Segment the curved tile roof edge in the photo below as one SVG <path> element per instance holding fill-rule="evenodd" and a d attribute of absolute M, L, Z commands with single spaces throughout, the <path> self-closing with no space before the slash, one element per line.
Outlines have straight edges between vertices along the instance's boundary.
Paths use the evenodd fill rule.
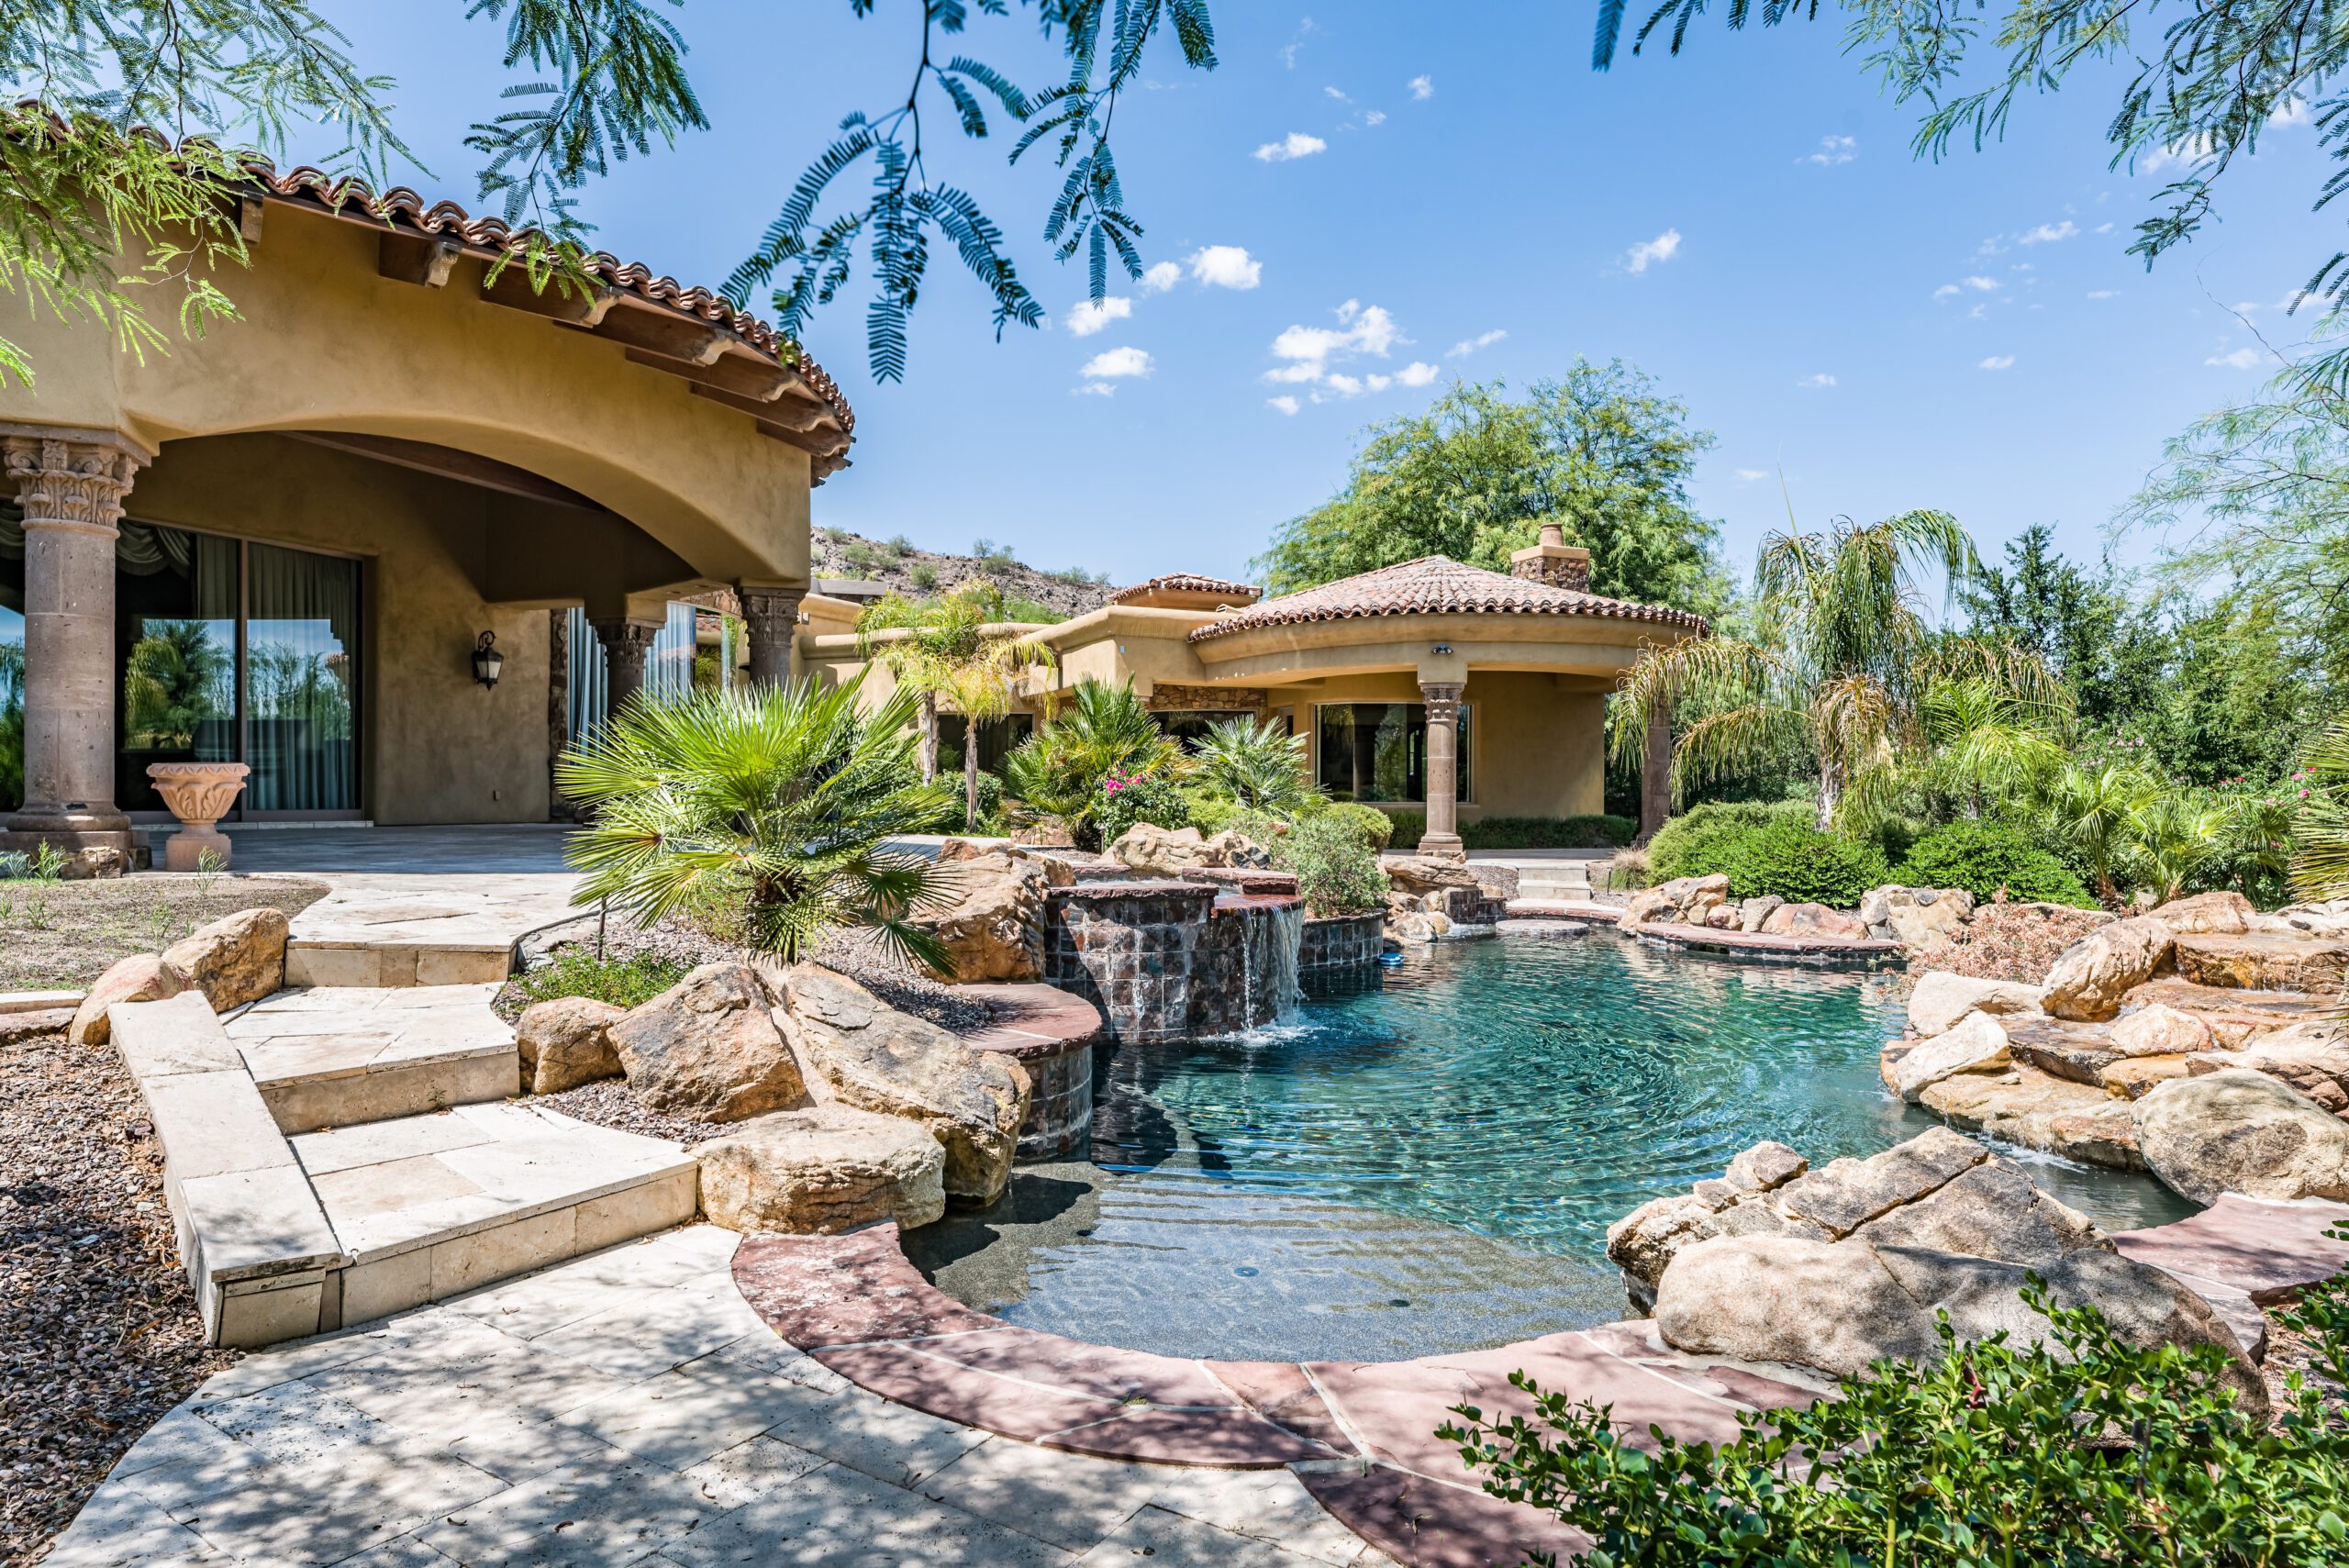
<path fill-rule="evenodd" d="M 1260 586 L 1198 573 L 1179 573 L 1158 575 L 1117 590 L 1108 596 L 1107 603 L 1119 604 L 1152 592 L 1191 592 L 1248 595 L 1252 598 L 1261 596 L 1263 591 Z"/>
<path fill-rule="evenodd" d="M 456 234 L 469 245 L 497 253 L 517 254 L 538 229 L 514 227 L 495 217 L 474 217 L 448 198 L 429 204 L 420 194 L 402 184 L 377 195 L 366 182 L 355 176 L 333 176 L 313 166 L 300 165 L 281 176 L 272 160 L 258 152 L 239 150 L 228 155 L 238 167 L 281 199 L 307 202 L 334 212 L 355 206 L 391 225 L 404 222 L 426 235 Z M 853 438 L 855 415 L 836 381 L 799 345 L 765 320 L 733 306 L 725 297 L 698 285 L 688 287 L 640 262 L 626 261 L 599 250 L 582 258 L 586 270 L 636 297 L 728 328 L 753 349 L 798 373 L 838 417 L 844 435 Z M 207 138 L 188 137 L 176 143 L 154 128 L 138 127 L 131 131 L 171 151 L 193 143 L 217 146 Z M 39 101 L 24 100 L 15 106 L 21 110 L 39 110 Z"/>
<path fill-rule="evenodd" d="M 1251 606 L 1192 630 L 1186 641 L 1200 642 L 1236 633 L 1278 626 L 1435 614 L 1575 615 L 1685 627 L 1703 635 L 1710 629 L 1707 618 L 1697 614 L 1557 587 L 1465 565 L 1440 554 L 1415 559 Z M 1344 603 L 1330 591 L 1375 579 L 1408 585 L 1446 567 L 1494 580 L 1495 589 L 1506 589 L 1509 598 L 1462 598 L 1432 603 Z M 1414 568 L 1425 569 L 1418 580 L 1408 575 Z"/>

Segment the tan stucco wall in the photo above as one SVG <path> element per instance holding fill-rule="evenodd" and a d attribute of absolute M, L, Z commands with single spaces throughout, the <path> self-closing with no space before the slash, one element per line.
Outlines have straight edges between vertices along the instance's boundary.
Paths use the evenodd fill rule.
<path fill-rule="evenodd" d="M 518 504 L 487 491 L 278 437 L 249 436 L 170 444 L 139 478 L 125 507 L 129 518 L 357 556 L 366 563 L 362 663 L 362 802 L 372 819 L 385 824 L 545 821 L 550 811 L 546 710 L 550 670 L 549 621 L 544 608 L 491 606 L 479 591 L 507 506 Z M 471 676 L 470 651 L 482 630 L 494 630 L 507 661 L 499 685 L 484 690 Z"/>
<path fill-rule="evenodd" d="M 118 351 L 104 328 L 20 310 L 8 332 L 33 358 L 37 385 L 0 388 L 0 419 L 121 430 L 152 450 L 186 437 L 287 428 L 360 432 L 437 443 L 517 465 L 585 495 L 636 524 L 711 584 L 743 581 L 796 587 L 807 583 L 810 460 L 803 450 L 761 435 L 750 417 L 694 395 L 685 380 L 629 361 L 620 347 L 482 297 L 483 261 L 462 260 L 444 287 L 429 288 L 380 276 L 376 229 L 273 202 L 250 267 L 217 277 L 241 317 L 139 357 Z M 167 325 L 176 306 L 161 290 L 150 309 Z"/>
<path fill-rule="evenodd" d="M 1462 699 L 1471 711 L 1469 773 L 1475 797 L 1459 805 L 1463 821 L 1499 816 L 1565 816 L 1598 813 L 1604 801 L 1604 723 L 1606 691 L 1589 681 L 1544 673 L 1470 671 Z M 1319 740 L 1312 708 L 1327 702 L 1420 702 L 1416 677 L 1406 671 L 1271 687 L 1269 711 L 1293 710 L 1293 721 L 1309 736 L 1314 777 L 1319 777 Z M 1397 810 L 1419 810 L 1413 803 L 1375 803 Z"/>

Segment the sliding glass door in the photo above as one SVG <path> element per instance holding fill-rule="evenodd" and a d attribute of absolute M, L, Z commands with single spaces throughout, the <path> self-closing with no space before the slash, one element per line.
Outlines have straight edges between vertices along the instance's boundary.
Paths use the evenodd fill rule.
<path fill-rule="evenodd" d="M 242 761 L 252 769 L 237 816 L 356 817 L 362 809 L 359 744 L 361 569 L 357 561 L 125 521 L 117 544 L 117 628 L 120 689 L 117 803 L 133 813 L 164 810 L 145 771 L 149 763 L 179 761 Z"/>

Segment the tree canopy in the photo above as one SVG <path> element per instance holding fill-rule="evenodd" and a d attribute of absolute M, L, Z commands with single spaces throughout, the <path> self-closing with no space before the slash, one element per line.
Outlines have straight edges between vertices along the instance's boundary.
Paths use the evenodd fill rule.
<path fill-rule="evenodd" d="M 1731 587 L 1718 555 L 1719 525 L 1694 510 L 1686 489 L 1697 458 L 1714 444 L 1712 433 L 1691 428 L 1684 403 L 1659 391 L 1653 378 L 1619 359 L 1599 366 L 1579 360 L 1562 378 L 1533 383 L 1523 398 L 1512 398 L 1505 383 L 1454 384 L 1424 411 L 1371 426 L 1345 487 L 1327 504 L 1284 524 L 1255 565 L 1272 593 L 1286 593 L 1431 553 L 1504 571 L 1511 551 L 1535 543 L 1542 522 L 1559 521 L 1568 542 L 1591 550 L 1594 592 L 1704 613 L 1719 611 Z"/>
<path fill-rule="evenodd" d="M 12 107 L 0 110 L 0 287 L 67 317 L 95 320 L 132 351 L 163 350 L 173 336 L 159 313 L 189 335 L 236 313 L 216 274 L 247 260 L 234 204 L 221 195 L 242 181 L 247 150 L 281 159 L 298 143 L 302 160 L 384 186 L 417 163 L 392 120 L 393 82 L 352 59 L 346 37 L 302 0 L 26 0 L 0 8 L 0 83 Z M 963 137 L 988 136 L 987 98 L 1021 128 L 1011 159 L 1049 139 L 1062 176 L 1040 229 L 1062 261 L 1086 251 L 1092 297 L 1104 294 L 1109 253 L 1137 277 L 1142 266 L 1108 134 L 1119 96 L 1137 80 L 1152 38 L 1169 31 L 1188 67 L 1215 66 L 1208 0 L 1021 0 L 1067 61 L 1063 79 L 1031 95 L 985 62 L 944 49 L 970 19 L 964 0 L 923 0 L 923 29 L 908 96 L 879 112 L 852 111 L 800 177 L 760 245 L 728 282 L 736 305 L 782 272 L 771 304 L 791 336 L 849 286 L 861 248 L 873 292 L 867 317 L 868 359 L 877 380 L 903 378 L 907 319 L 924 283 L 932 237 L 949 245 L 994 297 L 996 326 L 1041 326 L 1043 315 L 1019 278 L 1002 231 L 967 192 L 934 178 L 921 117 L 926 100 L 945 99 Z M 680 0 L 467 0 L 464 17 L 504 26 L 505 110 L 471 127 L 479 195 L 531 234 L 521 261 L 540 286 L 580 286 L 590 225 L 577 212 L 578 191 L 618 161 L 651 153 L 710 123 L 685 72 Z M 0 377 L 29 382 L 35 371 L 20 347 L 0 337 Z M 850 200 L 832 199 L 836 178 L 870 158 L 875 173 Z M 975 0 L 983 17 L 1008 18 L 1011 0 Z M 336 151 L 310 145 L 321 131 L 341 141 Z M 856 17 L 870 15 L 876 0 L 848 0 Z"/>

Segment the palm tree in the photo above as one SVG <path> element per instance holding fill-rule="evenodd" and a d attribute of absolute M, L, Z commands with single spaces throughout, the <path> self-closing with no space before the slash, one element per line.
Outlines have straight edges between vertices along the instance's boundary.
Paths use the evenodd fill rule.
<path fill-rule="evenodd" d="M 2318 903 L 2349 895 L 2349 717 L 2336 717 L 2310 743 L 2294 780 L 2301 791 L 2295 830 L 2300 850 L 2291 873 L 2291 889 L 2298 898 Z"/>
<path fill-rule="evenodd" d="M 1277 721 L 1239 716 L 1216 723 L 1191 746 L 1198 781 L 1246 807 L 1274 811 L 1296 809 L 1318 793 L 1306 775 L 1306 736 L 1290 734 Z"/>
<path fill-rule="evenodd" d="M 2120 900 L 2117 873 L 2135 850 L 2142 814 L 2157 791 L 2153 780 L 2138 770 L 2115 762 L 2093 770 L 2068 762 L 2040 781 L 2034 799 L 2035 812 L 2051 844 L 2087 872 L 2098 898 L 2110 906 Z"/>
<path fill-rule="evenodd" d="M 1031 665 L 1052 665 L 1056 653 L 1032 633 L 1004 625 L 1006 595 L 993 584 L 972 581 L 925 602 L 892 593 L 867 608 L 857 621 L 860 657 L 888 668 L 899 687 L 916 694 L 919 724 L 918 764 L 924 783 L 934 781 L 938 771 L 940 698 L 944 697 L 965 719 L 963 763 L 967 828 L 975 824 L 977 794 L 976 734 L 978 725 L 1008 714 L 1020 673 Z"/>
<path fill-rule="evenodd" d="M 1965 816 L 1980 817 L 1986 792 L 2009 798 L 2027 798 L 2037 784 L 2064 764 L 2075 718 L 2071 695 L 2039 659 L 2009 644 L 1952 638 L 1926 658 L 1919 705 L 1920 728 L 1930 755 L 1926 770 L 1931 785 L 1962 798 Z"/>
<path fill-rule="evenodd" d="M 949 974 L 952 960 L 935 937 L 912 925 L 908 917 L 941 902 L 946 893 L 934 864 L 916 854 L 889 848 L 893 839 L 921 831 L 950 798 L 934 785 L 907 786 L 916 698 L 901 689 L 869 715 L 859 715 L 856 684 L 821 691 L 813 678 L 779 688 L 697 691 L 668 704 L 632 703 L 557 761 L 556 787 L 594 812 L 591 825 L 573 838 L 565 855 L 585 875 L 573 902 L 584 904 L 608 897 L 645 926 L 708 899 L 740 907 L 751 947 L 794 961 L 811 955 L 829 933 L 842 927 L 872 928 L 885 951 Z"/>
<path fill-rule="evenodd" d="M 1953 517 L 1934 510 L 1913 510 L 1866 526 L 1839 518 L 1825 534 L 1772 533 L 1764 539 L 1754 575 L 1754 635 L 1749 639 L 1709 637 L 1646 651 L 1625 676 L 1620 695 L 1627 713 L 1614 733 L 1618 755 L 1627 760 L 1642 742 L 1651 717 L 1670 717 L 1677 706 L 1699 716 L 1677 736 L 1671 767 L 1675 795 L 1684 798 L 1690 784 L 1764 766 L 1788 754 L 1808 755 L 1817 771 L 1817 826 L 1864 826 L 1886 811 L 1905 766 L 1932 756 L 1928 695 L 1936 684 L 1961 678 L 1979 684 L 1976 706 L 1992 697 L 2018 711 L 2059 703 L 2058 684 L 2034 657 L 2016 651 L 1954 653 L 1934 638 L 1921 609 L 1920 573 L 1935 569 L 1949 582 L 1964 581 L 1979 568 L 1974 546 Z"/>
<path fill-rule="evenodd" d="M 1169 773 L 1180 764 L 1181 750 L 1163 730 L 1129 683 L 1110 684 L 1089 678 L 1080 683 L 1055 720 L 1008 754 L 1004 768 L 1008 788 L 1032 810 L 1063 819 L 1083 848 L 1098 848 L 1096 825 L 1113 777 L 1122 785 Z"/>

